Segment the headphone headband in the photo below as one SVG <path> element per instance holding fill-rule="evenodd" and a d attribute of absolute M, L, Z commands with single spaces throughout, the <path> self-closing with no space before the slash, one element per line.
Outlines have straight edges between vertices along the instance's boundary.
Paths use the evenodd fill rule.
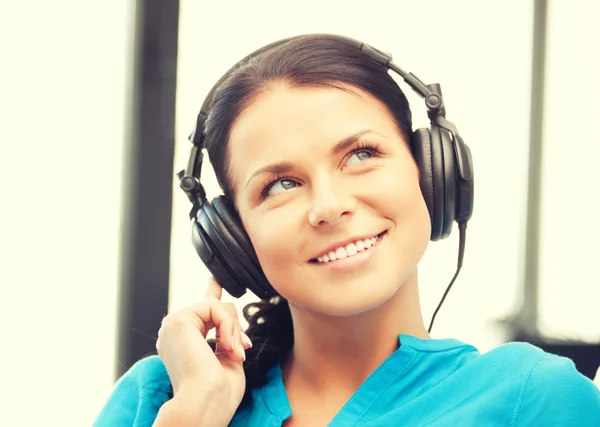
<path fill-rule="evenodd" d="M 364 52 L 375 61 L 399 74 L 410 87 L 420 96 L 425 99 L 428 110 L 436 115 L 440 114 L 444 116 L 442 95 L 424 83 L 413 74 L 405 71 L 392 62 L 392 55 L 389 53 L 385 53 L 367 44 L 345 36 L 324 34 L 313 34 L 312 36 L 325 36 L 352 46 Z M 246 56 L 229 69 L 213 86 L 206 97 L 201 107 L 197 120 L 196 127 L 189 137 L 190 141 L 195 145 L 202 146 L 202 133 L 197 132 L 198 129 L 202 129 L 205 121 L 208 115 L 208 111 L 216 91 L 238 66 L 246 62 L 250 59 L 270 50 L 289 42 L 306 36 L 308 35 L 301 35 L 282 39 L 264 46 L 258 49 Z"/>
<path fill-rule="evenodd" d="M 445 118 L 445 108 L 440 85 L 436 83 L 427 85 L 412 73 L 405 71 L 392 62 L 392 55 L 381 51 L 367 44 L 345 36 L 325 34 L 313 34 L 309 36 L 324 36 L 350 45 L 362 51 L 372 59 L 401 76 L 404 80 L 420 97 L 424 98 L 428 116 L 431 122 L 438 126 L 447 130 L 451 134 L 457 159 L 457 168 L 462 180 L 469 181 L 473 174 L 471 166 L 470 152 L 460 137 L 455 125 Z M 180 187 L 194 205 L 190 214 L 190 218 L 195 217 L 195 213 L 200 205 L 206 201 L 206 194 L 199 180 L 201 172 L 203 157 L 203 130 L 214 95 L 217 90 L 239 65 L 245 63 L 254 57 L 291 41 L 308 36 L 302 35 L 282 39 L 266 45 L 258 49 L 246 56 L 229 69 L 213 86 L 206 97 L 198 114 L 195 128 L 188 138 L 193 143 L 187 168 L 179 172 Z"/>

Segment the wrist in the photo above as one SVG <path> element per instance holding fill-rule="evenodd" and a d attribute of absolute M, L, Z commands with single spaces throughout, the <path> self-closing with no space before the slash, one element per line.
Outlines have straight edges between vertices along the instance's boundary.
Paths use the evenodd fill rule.
<path fill-rule="evenodd" d="M 209 398 L 209 396 L 198 393 L 183 393 L 180 391 L 174 398 L 163 404 L 158 413 L 155 421 L 152 427 L 201 427 L 205 426 L 216 427 L 226 427 L 229 423 L 231 417 L 227 418 L 224 413 L 223 408 L 219 406 Z"/>

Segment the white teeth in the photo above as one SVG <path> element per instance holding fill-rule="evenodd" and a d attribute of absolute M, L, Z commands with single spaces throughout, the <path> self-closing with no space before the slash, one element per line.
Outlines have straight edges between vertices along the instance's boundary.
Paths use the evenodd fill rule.
<path fill-rule="evenodd" d="M 365 245 L 363 241 L 357 241 L 356 244 L 356 248 L 358 252 L 363 251 L 365 249 Z"/>
<path fill-rule="evenodd" d="M 357 248 L 355 244 L 353 243 L 351 243 L 347 245 L 345 249 L 348 256 L 351 256 L 356 254 L 357 252 Z"/>
<path fill-rule="evenodd" d="M 359 252 L 366 250 L 374 245 L 377 240 L 378 240 L 379 236 L 375 236 L 370 238 L 356 241 L 357 242 L 350 243 L 344 247 L 337 248 L 335 251 L 331 251 L 327 254 L 316 259 L 320 263 L 325 263 L 330 261 L 334 261 L 338 259 L 343 259 L 347 257 L 355 255 Z"/>

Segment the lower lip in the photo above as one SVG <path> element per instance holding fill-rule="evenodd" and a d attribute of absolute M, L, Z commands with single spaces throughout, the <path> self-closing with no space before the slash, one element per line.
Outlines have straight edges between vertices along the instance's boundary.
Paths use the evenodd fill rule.
<path fill-rule="evenodd" d="M 325 268 L 331 271 L 340 272 L 348 272 L 363 266 L 375 256 L 378 247 L 382 241 L 387 236 L 387 232 L 383 232 L 385 233 L 379 237 L 373 246 L 352 256 L 341 259 L 338 259 L 334 261 L 329 261 L 325 263 L 312 263 L 320 268 Z"/>

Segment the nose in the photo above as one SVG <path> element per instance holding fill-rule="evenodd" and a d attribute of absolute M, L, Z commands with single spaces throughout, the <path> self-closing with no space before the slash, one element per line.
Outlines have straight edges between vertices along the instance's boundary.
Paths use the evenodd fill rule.
<path fill-rule="evenodd" d="M 331 182 L 327 183 L 321 181 L 315 188 L 313 192 L 313 197 L 308 217 L 309 223 L 314 227 L 319 227 L 327 224 L 331 225 L 350 218 L 354 212 L 356 207 L 356 202 L 351 193 L 345 189 L 339 188 L 334 188 Z"/>

